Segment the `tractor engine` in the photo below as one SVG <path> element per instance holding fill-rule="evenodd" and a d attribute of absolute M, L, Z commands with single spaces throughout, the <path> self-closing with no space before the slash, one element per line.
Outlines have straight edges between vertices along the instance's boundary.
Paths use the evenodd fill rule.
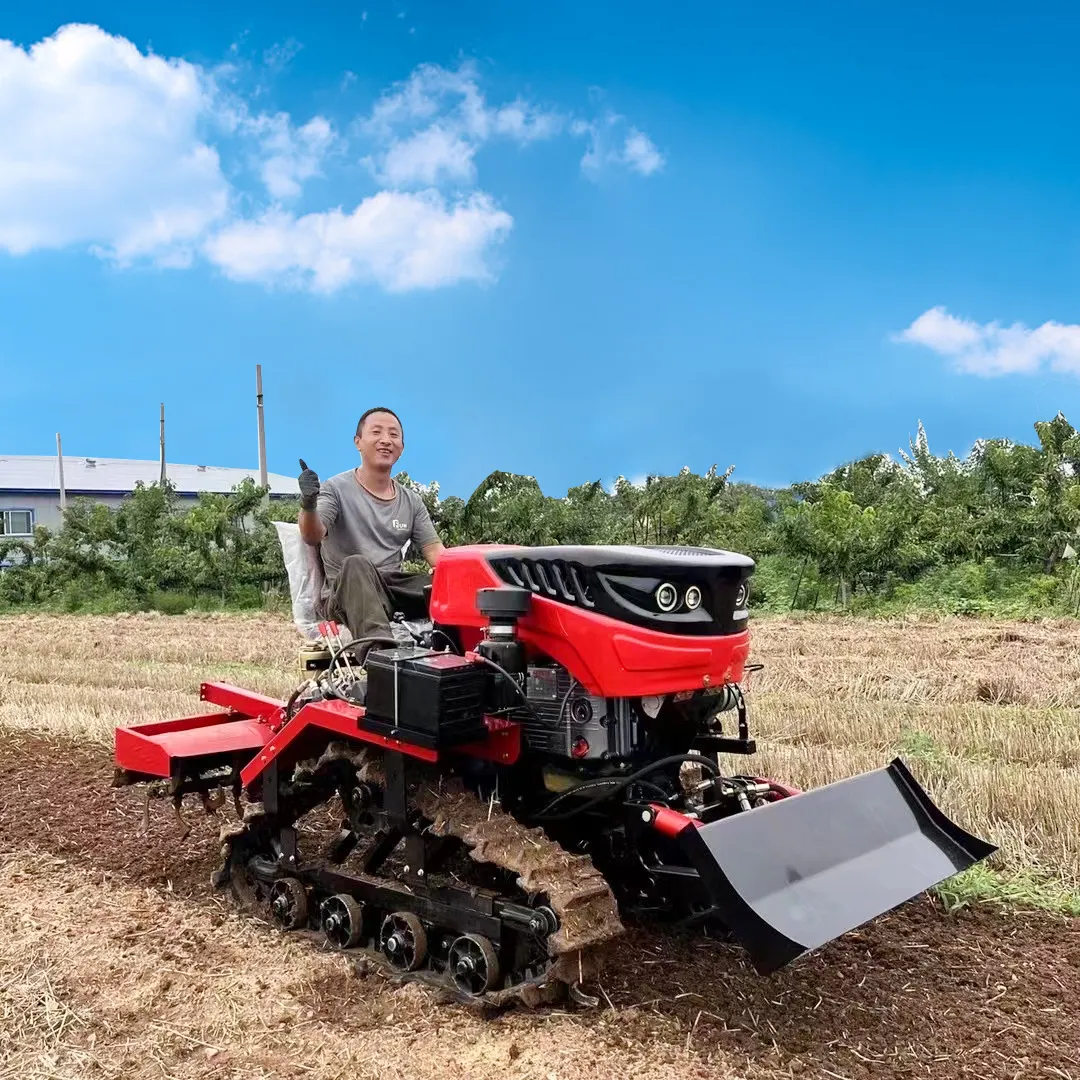
<path fill-rule="evenodd" d="M 522 725 L 524 740 L 530 751 L 552 758 L 591 764 L 632 760 L 642 740 L 642 721 L 648 718 L 642 711 L 640 699 L 628 698 L 609 699 L 589 692 L 562 666 L 550 663 L 530 665 L 527 670 L 526 691 L 527 708 L 515 710 L 515 717 Z"/>
<path fill-rule="evenodd" d="M 526 691 L 527 707 L 515 710 L 514 718 L 521 724 L 526 745 L 535 753 L 586 765 L 631 763 L 641 759 L 647 745 L 662 741 L 672 746 L 681 740 L 698 742 L 702 739 L 722 737 L 719 714 L 737 709 L 743 701 L 739 687 L 728 684 L 713 690 L 686 691 L 666 696 L 607 698 L 587 691 L 563 666 L 551 662 L 532 664 L 527 669 Z M 752 752 L 752 744 L 745 748 L 732 738 L 726 746 L 727 752 Z"/>

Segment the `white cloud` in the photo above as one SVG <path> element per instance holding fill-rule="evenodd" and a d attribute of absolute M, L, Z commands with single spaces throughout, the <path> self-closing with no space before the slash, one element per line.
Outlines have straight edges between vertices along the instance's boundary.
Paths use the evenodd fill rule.
<path fill-rule="evenodd" d="M 623 129 L 625 118 L 609 110 L 601 118 L 589 121 L 577 119 L 571 126 L 571 134 L 586 138 L 587 146 L 580 163 L 584 173 L 592 179 L 598 179 L 607 166 L 622 166 L 647 177 L 661 169 L 665 163 L 665 159 L 650 138 L 634 126 L 620 139 L 619 133 Z"/>
<path fill-rule="evenodd" d="M 556 112 L 538 109 L 518 100 L 490 114 L 492 130 L 497 134 L 507 136 L 521 143 L 525 143 L 553 137 L 560 133 L 565 125 L 565 119 Z"/>
<path fill-rule="evenodd" d="M 268 69 L 275 73 L 285 70 L 296 56 L 302 50 L 302 45 L 293 38 L 289 38 L 284 43 L 275 43 L 263 52 L 263 62 Z"/>
<path fill-rule="evenodd" d="M 1080 325 L 1048 321 L 1033 329 L 1019 323 L 1003 326 L 996 322 L 982 324 L 952 315 L 941 305 L 925 311 L 906 329 L 894 335 L 894 340 L 921 345 L 951 359 L 960 371 L 987 376 L 1037 372 L 1047 363 L 1052 370 L 1080 374 Z"/>
<path fill-rule="evenodd" d="M 125 265 L 141 261 L 179 269 L 203 259 L 232 279 L 329 291 L 360 281 L 397 291 L 492 279 L 489 255 L 514 225 L 511 216 L 477 187 L 477 151 L 495 139 L 526 147 L 568 132 L 594 139 L 600 122 L 577 119 L 520 97 L 489 104 L 472 64 L 453 70 L 424 64 L 386 92 L 346 136 L 328 116 L 317 115 L 299 126 L 287 112 L 258 110 L 252 103 L 267 91 L 261 74 L 232 47 L 229 61 L 209 69 L 181 59 L 158 57 L 94 25 L 73 24 L 27 48 L 0 39 L 0 251 L 16 257 L 40 249 L 78 248 Z M 386 191 L 350 193 L 346 207 L 287 209 L 305 194 L 304 183 L 332 172 L 330 167 L 361 140 L 369 154 L 363 160 Z M 602 157 L 646 176 L 661 168 L 663 157 L 640 130 L 616 128 L 617 118 L 604 125 L 617 141 L 603 145 Z M 300 45 L 292 40 L 265 51 L 264 67 L 274 73 L 288 66 Z M 457 189 L 453 201 L 437 190 L 444 185 Z"/>
<path fill-rule="evenodd" d="M 331 123 L 322 116 L 317 116 L 298 129 L 293 128 L 288 114 L 279 113 L 272 117 L 260 117 L 252 121 L 252 126 L 263 133 L 260 142 L 264 156 L 260 171 L 263 182 L 271 196 L 277 199 L 295 199 L 302 193 L 302 181 L 321 175 L 322 161 L 337 143 L 337 137 Z"/>
<path fill-rule="evenodd" d="M 491 277 L 485 258 L 491 244 L 503 238 L 513 225 L 510 215 L 497 208 L 488 195 L 476 194 L 451 206 L 438 192 L 409 193 L 382 191 L 362 201 L 350 214 L 339 209 L 297 217 L 275 210 L 254 221 L 237 222 L 216 234 L 206 244 L 206 255 L 232 279 L 282 284 L 329 292 L 358 281 L 375 282 L 390 291 L 438 287 L 464 280 L 488 281 Z"/>
<path fill-rule="evenodd" d="M 8 41 L 0 41 L 0 248 L 13 254 L 72 245 L 92 247 L 121 262 L 145 256 L 183 263 L 186 249 L 229 210 L 230 188 L 222 173 L 218 153 L 199 133 L 211 105 L 211 88 L 202 70 L 186 62 L 141 54 L 130 42 L 88 25 L 68 25 L 26 50 Z"/>
<path fill-rule="evenodd" d="M 630 132 L 625 139 L 622 155 L 622 160 L 627 166 L 643 175 L 648 176 L 662 168 L 664 159 L 648 136 L 634 128 Z"/>
<path fill-rule="evenodd" d="M 189 266 L 200 255 L 232 278 L 330 291 L 355 281 L 369 281 L 391 290 L 434 287 L 460 281 L 490 279 L 486 254 L 512 227 L 512 217 L 481 192 L 450 205 L 437 193 L 379 192 L 359 202 L 351 213 L 336 209 L 299 216 L 268 208 L 248 219 L 239 216 L 240 193 L 225 177 L 210 131 L 252 148 L 254 170 L 273 200 L 296 199 L 341 142 L 330 121 L 319 115 L 297 128 L 287 113 L 256 113 L 238 94 L 228 94 L 198 65 L 146 55 L 129 42 L 92 26 L 68 26 L 28 50 L 0 41 L 0 249 L 19 256 L 35 249 L 78 246 L 124 262 L 147 257 L 168 268 Z M 464 153 L 454 175 L 471 178 L 469 153 Z M 294 51 L 290 45 L 267 58 L 280 67 Z M 411 173 L 423 173 L 421 158 L 395 166 Z"/>
<path fill-rule="evenodd" d="M 465 75 L 449 71 L 436 64 L 420 64 L 408 78 L 383 94 L 373 108 L 370 115 L 362 124 L 363 129 L 376 135 L 390 136 L 398 125 L 431 119 L 439 112 L 445 99 L 450 95 L 464 94 L 470 81 Z"/>
<path fill-rule="evenodd" d="M 439 124 L 434 124 L 406 140 L 394 141 L 378 161 L 366 159 L 382 182 L 394 187 L 405 187 L 413 184 L 434 185 L 445 179 L 472 183 L 475 179 L 474 157 L 476 145 L 457 133 Z"/>
<path fill-rule="evenodd" d="M 375 140 L 377 149 L 364 160 L 379 181 L 397 188 L 438 183 L 444 181 L 475 181 L 474 157 L 481 146 L 493 138 L 506 138 L 520 145 L 551 138 L 561 131 L 566 121 L 559 113 L 518 99 L 500 107 L 489 107 L 473 66 L 465 63 L 456 72 L 431 63 L 417 67 L 407 79 L 395 85 L 380 98 L 360 128 Z"/>

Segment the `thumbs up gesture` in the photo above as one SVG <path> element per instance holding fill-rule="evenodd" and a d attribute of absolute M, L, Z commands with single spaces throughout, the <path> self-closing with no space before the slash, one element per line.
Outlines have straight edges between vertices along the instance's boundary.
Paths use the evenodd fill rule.
<path fill-rule="evenodd" d="M 301 470 L 298 480 L 301 497 L 301 508 L 306 511 L 312 511 L 316 509 L 320 486 L 319 477 L 306 463 L 303 459 L 299 459 Z"/>

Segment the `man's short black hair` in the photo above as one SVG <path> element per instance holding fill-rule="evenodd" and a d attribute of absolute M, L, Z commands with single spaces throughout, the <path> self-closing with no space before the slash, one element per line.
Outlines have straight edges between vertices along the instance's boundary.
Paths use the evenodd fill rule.
<path fill-rule="evenodd" d="M 365 420 L 371 415 L 376 413 L 383 412 L 393 416 L 398 422 L 399 426 L 403 426 L 401 420 L 393 410 L 386 407 L 379 406 L 371 408 L 365 411 L 360 418 L 356 431 L 357 437 L 361 434 Z"/>

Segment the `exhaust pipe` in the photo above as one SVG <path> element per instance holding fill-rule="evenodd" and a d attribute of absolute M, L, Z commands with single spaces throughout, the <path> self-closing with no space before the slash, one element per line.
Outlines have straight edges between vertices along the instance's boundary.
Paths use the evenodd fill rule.
<path fill-rule="evenodd" d="M 690 822 L 678 831 L 677 840 L 704 884 L 717 914 L 746 950 L 759 974 L 770 974 L 802 955 L 873 919 L 996 852 L 996 847 L 966 832 L 943 814 L 898 757 L 885 767 L 789 797 L 699 827 Z"/>

